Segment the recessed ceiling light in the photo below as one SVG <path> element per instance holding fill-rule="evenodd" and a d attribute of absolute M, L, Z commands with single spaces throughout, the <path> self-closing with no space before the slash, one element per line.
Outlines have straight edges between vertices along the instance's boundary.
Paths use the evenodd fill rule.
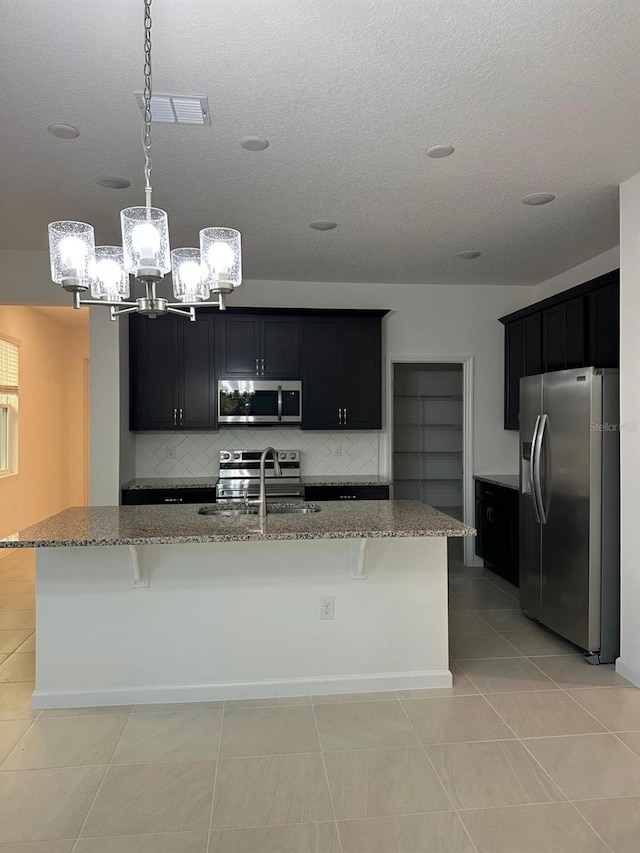
<path fill-rule="evenodd" d="M 436 144 L 426 149 L 427 156 L 437 159 L 450 156 L 455 150 L 451 144 Z"/>
<path fill-rule="evenodd" d="M 265 149 L 269 146 L 269 141 L 263 137 L 253 136 L 247 136 L 240 140 L 240 145 L 247 150 L 252 151 L 261 151 Z"/>
<path fill-rule="evenodd" d="M 132 183 L 126 179 L 115 177 L 97 177 L 95 180 L 98 185 L 110 189 L 121 189 L 128 188 Z"/>
<path fill-rule="evenodd" d="M 557 197 L 553 194 L 549 193 L 533 193 L 522 198 L 522 203 L 533 206 L 542 205 L 552 202 Z"/>
<path fill-rule="evenodd" d="M 326 220 L 317 220 L 319 221 L 314 221 L 309 224 L 312 229 L 322 231 L 334 230 L 337 226 L 337 222 Z"/>
<path fill-rule="evenodd" d="M 456 256 L 461 259 L 467 259 L 469 260 L 478 258 L 482 253 L 476 250 L 467 250 L 465 251 L 458 252 Z"/>
<path fill-rule="evenodd" d="M 48 132 L 58 138 L 65 139 L 71 139 L 76 138 L 80 135 L 80 131 L 75 126 L 64 124 L 52 124 L 47 127 Z"/>

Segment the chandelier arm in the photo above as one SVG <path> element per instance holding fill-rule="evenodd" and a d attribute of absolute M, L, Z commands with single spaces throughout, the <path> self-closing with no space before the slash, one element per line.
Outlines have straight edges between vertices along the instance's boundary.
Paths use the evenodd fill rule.
<path fill-rule="evenodd" d="M 195 308 L 191 307 L 185 310 L 178 309 L 173 307 L 169 304 L 166 309 L 168 314 L 169 313 L 187 317 L 190 321 L 194 322 L 196 319 Z M 182 305 L 184 303 L 178 303 Z"/>
<path fill-rule="evenodd" d="M 137 304 L 132 307 L 122 308 L 117 308 L 114 304 L 110 304 L 110 319 L 113 321 L 117 320 L 120 315 L 138 312 L 138 308 Z M 124 303 L 115 303 L 118 305 L 122 305 Z M 100 304 L 108 304 L 104 302 Z"/>
<path fill-rule="evenodd" d="M 127 306 L 131 308 L 131 310 L 137 310 L 137 302 L 125 301 L 111 301 L 99 299 L 90 299 L 74 298 L 74 301 L 73 308 L 79 308 L 82 306 L 110 306 L 112 307 Z M 79 294 L 75 294 L 74 297 L 77 295 L 79 298 Z"/>

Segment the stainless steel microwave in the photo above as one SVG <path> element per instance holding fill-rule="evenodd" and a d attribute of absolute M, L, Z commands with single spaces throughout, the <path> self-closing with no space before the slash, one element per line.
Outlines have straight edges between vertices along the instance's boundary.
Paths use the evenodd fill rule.
<path fill-rule="evenodd" d="M 302 419 L 302 383 L 298 381 L 252 380 L 218 380 L 218 419 L 220 424 L 288 424 L 300 423 Z"/>

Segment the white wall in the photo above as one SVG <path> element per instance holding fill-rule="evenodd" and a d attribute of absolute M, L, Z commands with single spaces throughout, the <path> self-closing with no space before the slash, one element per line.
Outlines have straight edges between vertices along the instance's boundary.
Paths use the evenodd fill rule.
<path fill-rule="evenodd" d="M 620 267 L 620 247 L 615 247 L 587 261 L 537 285 L 534 290 L 534 301 L 539 301 L 616 269 Z"/>
<path fill-rule="evenodd" d="M 620 215 L 621 220 L 620 261 L 620 308 L 621 312 L 620 347 L 620 388 L 621 424 L 628 426 L 621 431 L 621 650 L 617 670 L 640 686 L 640 559 L 638 549 L 637 533 L 640 521 L 640 173 L 621 184 Z"/>

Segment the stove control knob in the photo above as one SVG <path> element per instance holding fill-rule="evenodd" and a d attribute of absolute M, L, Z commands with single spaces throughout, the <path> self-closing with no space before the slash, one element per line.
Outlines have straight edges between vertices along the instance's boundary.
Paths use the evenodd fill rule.
<path fill-rule="evenodd" d="M 241 453 L 239 452 L 234 452 L 233 457 L 233 458 L 237 460 L 241 458 Z"/>
<path fill-rule="evenodd" d="M 295 452 L 291 452 L 289 455 L 289 457 L 291 460 L 295 460 L 297 455 Z"/>
<path fill-rule="evenodd" d="M 228 460 L 231 458 L 231 454 L 229 452 L 225 451 L 224 451 L 222 452 L 221 453 L 221 459 L 224 460 Z"/>
<path fill-rule="evenodd" d="M 287 456 L 286 452 L 278 452 L 278 456 L 279 460 L 284 460 L 288 457 Z"/>

